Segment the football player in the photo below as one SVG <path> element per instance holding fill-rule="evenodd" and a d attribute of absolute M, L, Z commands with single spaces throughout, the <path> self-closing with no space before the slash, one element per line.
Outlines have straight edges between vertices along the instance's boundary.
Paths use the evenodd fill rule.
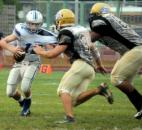
<path fill-rule="evenodd" d="M 61 81 L 58 88 L 57 92 L 60 97 L 63 104 L 64 109 L 66 116 L 65 120 L 57 123 L 72 123 L 75 121 L 73 113 L 73 106 L 76 106 L 86 101 L 92 97 L 99 94 L 105 96 L 110 104 L 112 104 L 113 100 L 112 95 L 110 91 L 105 83 L 103 83 L 98 87 L 91 90 L 87 90 L 87 88 L 89 84 L 93 79 L 95 75 L 94 66 L 94 59 L 98 65 L 98 69 L 103 73 L 107 72 L 106 71 L 102 65 L 100 59 L 99 51 L 98 53 L 96 46 L 95 48 L 91 42 L 90 32 L 85 28 L 83 26 L 75 25 L 75 16 L 73 12 L 71 10 L 67 9 L 62 9 L 57 12 L 55 20 L 56 22 L 56 28 L 59 32 L 58 37 L 59 41 L 57 42 L 59 43 L 54 49 L 47 51 L 40 47 L 41 46 L 35 46 L 34 51 L 38 54 L 47 58 L 53 58 L 59 55 L 63 52 L 70 58 L 71 68 L 66 72 Z"/>
<path fill-rule="evenodd" d="M 132 81 L 135 75 L 138 71 L 140 67 L 142 64 L 142 38 L 132 29 L 124 22 L 120 19 L 115 16 L 111 13 L 111 9 L 109 5 L 105 3 L 95 3 L 92 7 L 90 12 L 89 19 L 90 27 L 92 31 L 91 33 L 92 39 L 93 42 L 97 40 L 98 40 L 103 44 L 120 53 L 120 55 L 123 55 L 121 59 L 116 62 L 118 63 L 115 64 L 111 73 L 111 82 L 124 93 L 125 93 L 138 112 L 135 116 L 136 119 L 142 118 L 142 96 L 136 89 L 132 83 Z"/>
<path fill-rule="evenodd" d="M 25 56 L 22 57 L 24 58 L 23 60 L 17 57 L 16 60 L 17 60 L 13 66 L 13 67 L 10 72 L 9 75 L 7 82 L 7 95 L 12 98 L 19 102 L 20 106 L 22 107 L 21 116 L 27 116 L 30 114 L 31 98 L 31 86 L 35 76 L 36 76 L 37 73 L 40 65 L 40 57 L 34 53 L 33 53 L 32 49 L 35 44 L 39 44 L 43 46 L 45 46 L 47 44 L 53 44 L 57 42 L 56 37 L 52 32 L 46 30 L 41 28 L 41 27 L 43 23 L 43 17 L 41 13 L 39 11 L 35 10 L 32 10 L 28 12 L 26 16 L 26 22 L 24 23 L 20 23 L 16 24 L 12 34 L 6 37 L 2 40 L 2 42 L 9 43 L 16 40 L 18 41 L 18 48 L 19 48 L 25 52 Z M 16 89 L 19 83 L 21 83 L 21 88 L 22 92 L 24 95 L 22 96 L 20 92 Z"/>

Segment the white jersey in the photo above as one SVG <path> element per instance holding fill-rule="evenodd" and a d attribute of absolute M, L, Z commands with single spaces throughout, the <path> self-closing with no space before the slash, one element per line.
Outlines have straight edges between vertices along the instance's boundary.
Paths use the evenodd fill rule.
<path fill-rule="evenodd" d="M 16 23 L 14 30 L 13 29 L 13 34 L 15 34 L 17 36 L 18 42 L 20 47 L 25 48 L 26 52 L 26 56 L 24 60 L 27 61 L 40 61 L 40 57 L 36 54 L 31 53 L 33 49 L 33 47 L 37 44 L 44 46 L 47 44 L 53 44 L 57 43 L 56 35 L 53 33 L 44 29 L 37 30 L 39 31 L 37 32 L 32 32 L 26 27 L 26 23 L 18 23 L 17 25 Z"/>

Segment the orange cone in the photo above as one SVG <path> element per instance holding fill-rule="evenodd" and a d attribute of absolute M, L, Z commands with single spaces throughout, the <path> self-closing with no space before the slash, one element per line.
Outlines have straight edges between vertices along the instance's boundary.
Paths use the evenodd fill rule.
<path fill-rule="evenodd" d="M 0 64 L 0 70 L 4 69 L 3 68 L 3 64 Z"/>
<path fill-rule="evenodd" d="M 40 71 L 42 73 L 46 73 L 47 69 L 47 65 L 45 64 L 41 64 L 39 72 Z"/>
<path fill-rule="evenodd" d="M 53 71 L 51 65 L 49 63 L 47 66 L 46 73 L 48 74 L 52 74 Z"/>
<path fill-rule="evenodd" d="M 41 64 L 40 67 L 39 72 L 43 73 L 42 72 L 42 68 L 43 64 Z"/>

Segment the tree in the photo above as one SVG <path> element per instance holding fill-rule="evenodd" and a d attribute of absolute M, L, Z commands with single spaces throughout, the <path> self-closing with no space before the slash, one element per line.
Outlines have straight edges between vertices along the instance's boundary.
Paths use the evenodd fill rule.
<path fill-rule="evenodd" d="M 3 1 L 3 5 L 15 5 L 16 7 L 16 15 L 18 11 L 21 10 L 21 6 L 19 0 L 2 0 Z M 0 0 L 0 1 L 1 1 L 1 0 Z"/>
<path fill-rule="evenodd" d="M 3 2 L 4 1 L 0 0 L 0 14 L 2 9 L 3 3 Z"/>

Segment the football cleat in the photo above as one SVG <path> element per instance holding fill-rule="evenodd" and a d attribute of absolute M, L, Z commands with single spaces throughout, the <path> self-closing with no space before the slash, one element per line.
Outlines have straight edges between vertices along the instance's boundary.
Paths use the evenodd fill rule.
<path fill-rule="evenodd" d="M 74 117 L 71 117 L 67 115 L 67 117 L 66 115 L 64 120 L 55 122 L 57 124 L 61 124 L 67 123 L 71 124 L 69 123 L 74 123 L 75 121 Z"/>
<path fill-rule="evenodd" d="M 109 89 L 107 84 L 106 83 L 102 83 L 98 88 L 100 89 L 100 93 L 99 94 L 105 97 L 106 97 L 106 98 L 108 102 L 108 103 L 113 104 L 113 98 L 112 93 Z"/>
<path fill-rule="evenodd" d="M 21 114 L 21 116 L 26 116 L 24 117 L 29 116 L 30 116 L 31 112 L 30 113 L 30 109 L 25 110 L 27 111 L 22 111 Z"/>
<path fill-rule="evenodd" d="M 29 116 L 31 112 L 30 113 L 31 100 L 32 99 L 24 99 L 23 110 L 22 108 L 21 116 Z"/>
<path fill-rule="evenodd" d="M 142 119 L 142 109 L 133 116 L 137 119 Z"/>

